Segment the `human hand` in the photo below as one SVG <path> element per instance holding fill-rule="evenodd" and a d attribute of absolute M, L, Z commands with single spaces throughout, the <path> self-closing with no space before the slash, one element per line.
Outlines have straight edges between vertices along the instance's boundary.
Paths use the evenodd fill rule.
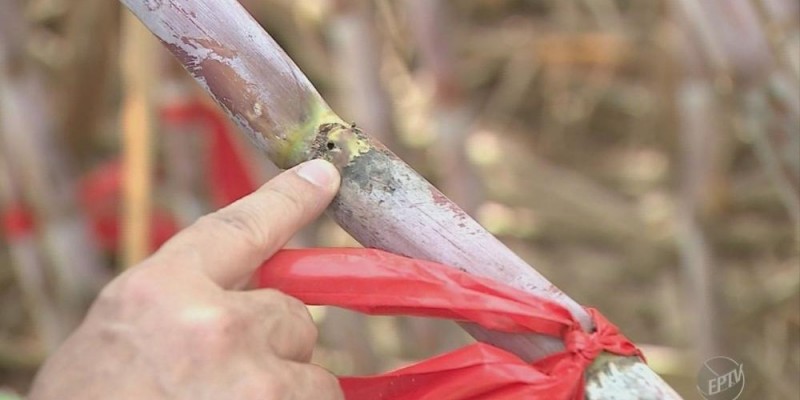
<path fill-rule="evenodd" d="M 323 400 L 344 398 L 336 378 L 320 367 L 309 364 L 317 333 L 308 311 L 300 301 L 270 289 L 240 291 L 263 260 L 275 253 L 295 232 L 320 214 L 336 193 L 340 178 L 334 167 L 326 161 L 316 160 L 302 164 L 278 176 L 253 193 L 225 208 L 202 218 L 167 242 L 152 256 L 115 279 L 102 291 L 82 324 L 47 361 L 38 374 L 30 394 L 30 400 L 67 399 L 264 399 Z"/>

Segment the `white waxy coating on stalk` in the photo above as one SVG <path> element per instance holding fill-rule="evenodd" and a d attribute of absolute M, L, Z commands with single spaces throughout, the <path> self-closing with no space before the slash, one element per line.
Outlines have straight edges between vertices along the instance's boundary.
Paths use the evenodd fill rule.
<path fill-rule="evenodd" d="M 294 63 L 236 0 L 198 0 L 189 2 L 173 0 L 121 0 L 125 5 L 175 54 L 204 88 L 211 93 L 215 91 L 215 78 L 229 81 L 218 85 L 239 85 L 236 89 L 217 99 L 249 136 L 256 145 L 272 157 L 287 140 L 287 131 L 294 129 L 305 120 L 309 105 L 313 101 L 325 104 L 314 87 Z M 211 63 L 215 69 L 208 68 Z"/>
<path fill-rule="evenodd" d="M 337 222 L 364 246 L 377 248 L 408 256 L 434 261 L 461 269 L 475 275 L 484 276 L 561 304 L 579 320 L 585 329 L 590 329 L 591 323 L 585 310 L 553 285 L 426 181 L 400 160 L 383 152 L 373 150 L 351 165 L 348 179 L 343 180 L 339 195 L 331 208 Z M 534 360 L 564 348 L 557 338 L 538 337 L 533 341 L 527 336 L 489 332 L 473 326 L 464 327 L 478 339 L 512 351 L 528 360 Z M 375 157 L 367 161 L 363 157 Z"/>
<path fill-rule="evenodd" d="M 592 377 L 587 382 L 585 390 L 585 396 L 587 400 L 604 400 L 608 399 L 621 400 L 679 400 L 683 398 L 666 384 L 657 384 L 663 382 L 659 376 L 643 363 L 639 362 L 625 362 L 617 363 L 609 362 L 604 365 L 604 369 Z"/>

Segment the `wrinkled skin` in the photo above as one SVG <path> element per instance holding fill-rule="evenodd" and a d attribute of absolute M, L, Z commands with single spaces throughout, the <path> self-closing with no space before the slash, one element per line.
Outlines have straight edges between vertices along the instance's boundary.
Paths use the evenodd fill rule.
<path fill-rule="evenodd" d="M 280 175 L 252 194 L 221 210 L 202 218 L 173 238 L 151 257 L 115 279 L 102 292 L 83 323 L 47 361 L 38 374 L 29 397 L 33 400 L 62 399 L 265 399 L 322 400 L 343 398 L 337 379 L 325 370 L 309 363 L 317 335 L 316 329 L 305 306 L 300 302 L 275 290 L 237 290 L 245 285 L 258 265 L 281 247 L 300 228 L 318 216 L 332 199 L 339 186 L 339 176 L 334 167 L 325 161 L 315 160 L 301 165 Z"/>

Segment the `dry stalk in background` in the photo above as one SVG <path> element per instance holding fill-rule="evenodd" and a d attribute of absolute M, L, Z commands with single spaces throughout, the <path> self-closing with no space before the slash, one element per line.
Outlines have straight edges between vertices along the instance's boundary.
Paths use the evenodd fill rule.
<path fill-rule="evenodd" d="M 0 112 L 2 116 L 2 128 L 0 132 L 0 141 L 2 148 L 15 150 L 4 153 L 5 161 L 13 175 L 12 180 L 19 183 L 20 197 L 27 200 L 35 220 L 45 253 L 46 264 L 54 298 L 59 307 L 58 319 L 64 334 L 76 326 L 87 305 L 108 277 L 100 261 L 98 252 L 90 237 L 87 221 L 78 209 L 75 193 L 76 183 L 70 155 L 60 151 L 60 143 L 45 74 L 26 52 L 26 41 L 29 29 L 21 11 L 21 3 L 12 0 L 0 4 L 0 14 L 4 17 L 0 27 Z"/>
<path fill-rule="evenodd" d="M 125 12 L 123 19 L 122 71 L 125 97 L 122 108 L 123 157 L 124 169 L 123 178 L 122 259 L 122 268 L 134 265 L 146 257 L 150 251 L 150 227 L 152 211 L 153 169 L 153 156 L 152 152 L 154 121 L 153 93 L 159 70 L 157 63 L 160 49 L 156 41 L 144 26 L 131 13 Z"/>

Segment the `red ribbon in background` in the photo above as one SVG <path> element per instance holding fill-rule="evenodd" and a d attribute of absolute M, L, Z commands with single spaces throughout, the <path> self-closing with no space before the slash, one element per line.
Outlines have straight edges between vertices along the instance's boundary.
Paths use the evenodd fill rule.
<path fill-rule="evenodd" d="M 34 230 L 34 219 L 32 214 L 26 207 L 19 203 L 13 203 L 0 212 L 0 222 L 2 225 L 2 231 L 4 236 L 9 240 L 13 240 L 32 234 Z"/>
<path fill-rule="evenodd" d="M 565 350 L 531 364 L 506 351 L 485 343 L 478 343 L 382 375 L 365 377 L 341 377 L 340 381 L 348 400 L 491 399 L 554 399 L 575 400 L 584 398 L 584 371 L 602 351 L 622 355 L 643 357 L 640 351 L 595 309 L 587 309 L 596 325 L 593 333 L 584 332 L 568 311 L 557 304 L 485 278 L 477 277 L 434 262 L 412 259 L 373 249 L 335 249 L 286 250 L 279 251 L 259 269 L 256 275 L 257 286 L 278 289 L 311 305 L 332 305 L 374 315 L 407 315 L 444 318 L 464 322 L 472 322 L 493 330 L 514 333 L 537 333 L 561 338 L 565 344 Z"/>
<path fill-rule="evenodd" d="M 80 186 L 80 198 L 82 207 L 89 220 L 94 239 L 100 248 L 113 253 L 119 249 L 121 237 L 120 207 L 122 195 L 122 164 L 117 160 L 112 160 L 98 166 L 82 179 Z M 166 210 L 155 208 L 151 216 L 150 248 L 155 249 L 160 246 L 179 230 L 177 222 Z"/>
<path fill-rule="evenodd" d="M 258 186 L 252 177 L 243 158 L 236 147 L 235 140 L 225 116 L 210 105 L 200 101 L 194 101 L 183 104 L 173 105 L 162 109 L 162 117 L 165 123 L 176 124 L 198 123 L 208 127 L 207 136 L 209 142 L 210 158 L 207 164 L 212 201 L 216 207 L 222 207 L 256 190 Z"/>
<path fill-rule="evenodd" d="M 257 186 L 236 146 L 234 135 L 224 116 L 215 108 L 198 100 L 194 100 L 161 108 L 161 116 L 163 123 L 176 125 L 195 124 L 203 128 L 200 132 L 208 142 L 208 163 L 198 163 L 198 167 L 205 165 L 209 179 L 210 201 L 216 207 L 222 207 L 256 190 Z M 121 236 L 121 221 L 119 216 L 122 186 L 122 165 L 118 159 L 113 159 L 96 167 L 82 179 L 80 195 L 83 208 L 89 217 L 95 239 L 101 248 L 112 252 L 118 250 Z M 158 248 L 180 229 L 171 214 L 165 210 L 156 208 L 152 216 L 150 237 L 152 250 Z"/>

